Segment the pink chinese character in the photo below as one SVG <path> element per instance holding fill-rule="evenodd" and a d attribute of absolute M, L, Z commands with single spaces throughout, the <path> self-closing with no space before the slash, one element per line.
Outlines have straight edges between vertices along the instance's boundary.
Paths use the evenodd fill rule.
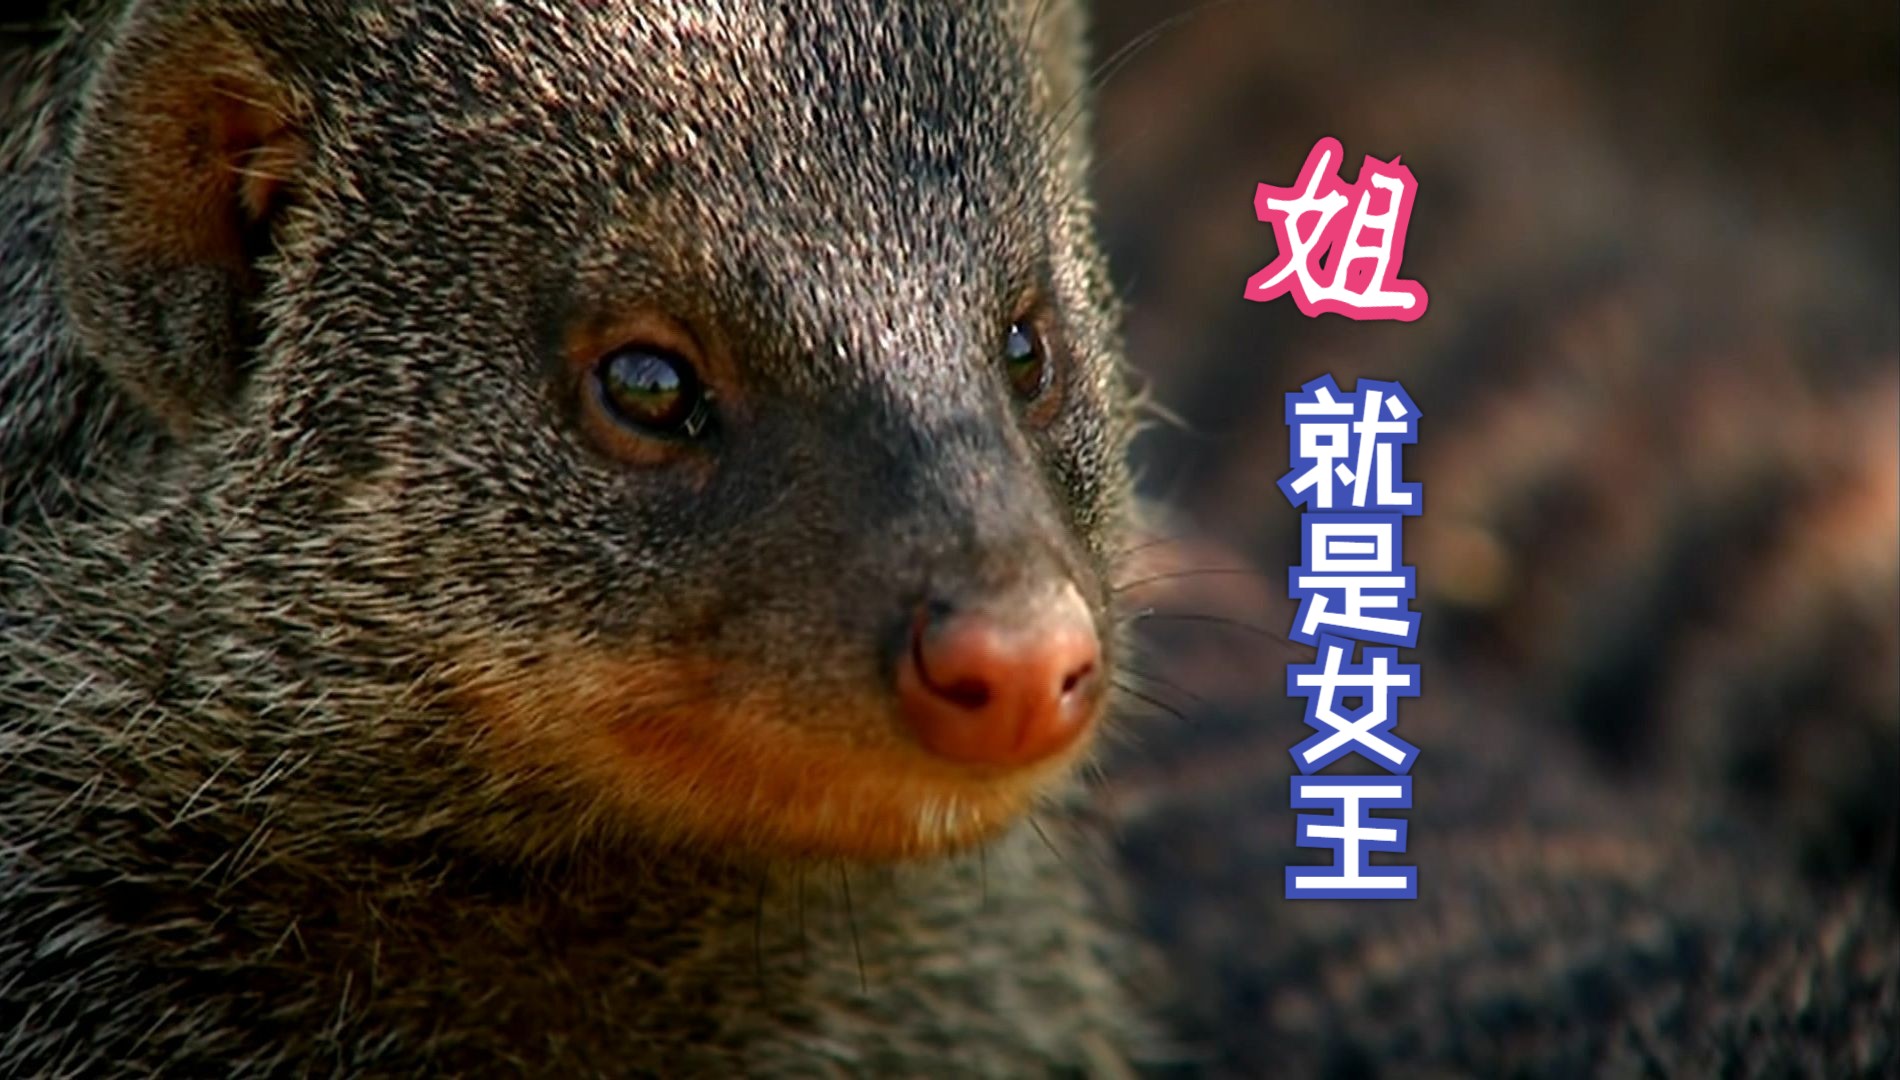
<path fill-rule="evenodd" d="M 1413 174 L 1395 158 L 1388 164 L 1367 155 L 1354 185 L 1346 185 L 1336 173 L 1344 152 L 1338 139 L 1321 138 L 1309 153 L 1296 186 L 1285 188 L 1259 184 L 1255 204 L 1258 220 L 1272 224 L 1279 253 L 1273 262 L 1248 280 L 1245 297 L 1261 303 L 1291 292 L 1299 309 L 1310 317 L 1331 311 L 1356 320 L 1388 319 L 1412 321 L 1424 314 L 1429 297 L 1419 282 L 1397 280 L 1416 184 Z M 1339 213 L 1345 206 L 1357 203 L 1349 220 Z M 1382 212 L 1371 212 L 1375 198 L 1385 203 Z"/>

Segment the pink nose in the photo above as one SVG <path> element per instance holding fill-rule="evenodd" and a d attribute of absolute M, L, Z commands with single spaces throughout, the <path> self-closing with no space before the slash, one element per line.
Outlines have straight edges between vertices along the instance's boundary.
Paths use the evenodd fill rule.
<path fill-rule="evenodd" d="M 1073 585 L 1068 584 L 1036 601 L 922 617 L 913 625 L 908 649 L 899 661 L 897 687 L 903 717 L 924 747 L 942 758 L 973 764 L 1022 765 L 1048 757 L 1066 747 L 1087 727 L 1099 695 L 1101 650 L 1090 611 Z"/>

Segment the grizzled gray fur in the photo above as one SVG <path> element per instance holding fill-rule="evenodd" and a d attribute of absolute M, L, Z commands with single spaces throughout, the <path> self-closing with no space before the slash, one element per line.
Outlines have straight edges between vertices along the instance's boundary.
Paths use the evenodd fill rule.
<path fill-rule="evenodd" d="M 983 584 L 1034 571 L 1069 575 L 1112 629 L 1111 568 L 1125 547 L 1127 415 L 1113 308 L 1084 197 L 1079 22 L 1069 3 L 335 3 L 319 0 L 66 4 L 0 55 L 0 1011 L 0 1073 L 707 1072 L 1109 1074 L 1138 1050 L 1123 947 L 1060 816 L 1065 784 L 1049 775 L 1022 799 L 1053 844 L 1010 815 L 953 834 L 954 801 L 895 858 L 793 843 L 731 809 L 771 803 L 766 786 L 627 797 L 567 727 L 597 720 L 538 703 L 583 701 L 617 723 L 762 700 L 759 757 L 882 714 L 884 643 L 907 601 L 947 581 Z M 743 387 L 701 456 L 680 467 L 633 465 L 601 453 L 575 422 L 564 351 L 649 308 L 712 331 Z M 1047 312 L 1062 389 L 1059 414 L 1031 425 L 1012 401 L 996 344 L 1025 296 Z"/>

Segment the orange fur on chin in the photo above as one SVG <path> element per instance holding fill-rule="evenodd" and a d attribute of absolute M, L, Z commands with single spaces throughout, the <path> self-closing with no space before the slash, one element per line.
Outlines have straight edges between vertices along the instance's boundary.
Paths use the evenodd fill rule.
<path fill-rule="evenodd" d="M 642 826 L 666 838 L 754 855 L 892 861 L 949 853 L 985 840 L 1021 816 L 1041 789 L 1083 753 L 1087 737 L 1054 759 L 1016 770 L 972 768 L 934 759 L 907 737 L 873 694 L 830 710 L 739 679 L 709 662 L 680 659 L 627 660 L 577 648 L 531 666 L 490 659 L 464 665 L 458 699 L 483 728 L 483 741 L 498 768 L 568 772 Z M 800 722 L 818 712 L 823 721 Z"/>

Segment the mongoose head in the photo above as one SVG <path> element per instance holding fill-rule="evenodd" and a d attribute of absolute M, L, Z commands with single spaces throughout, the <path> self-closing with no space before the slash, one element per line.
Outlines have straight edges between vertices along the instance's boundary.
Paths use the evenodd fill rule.
<path fill-rule="evenodd" d="M 351 673 L 320 736 L 350 768 L 419 770 L 440 756 L 460 763 L 431 813 L 449 829 L 508 850 L 608 835 L 775 855 L 893 859 L 977 843 L 1017 818 L 1088 748 L 1116 662 L 1110 566 L 1124 541 L 1127 412 L 1112 306 L 1084 195 L 1074 17 L 1065 3 L 577 3 L 362 5 L 306 0 L 136 4 L 110 40 L 73 150 L 61 278 L 81 346 L 170 434 L 157 473 L 137 485 L 188 518 L 202 588 L 250 648 L 318 684 Z M 349 747 L 374 728 L 377 748 L 413 747 L 394 762 Z"/>

